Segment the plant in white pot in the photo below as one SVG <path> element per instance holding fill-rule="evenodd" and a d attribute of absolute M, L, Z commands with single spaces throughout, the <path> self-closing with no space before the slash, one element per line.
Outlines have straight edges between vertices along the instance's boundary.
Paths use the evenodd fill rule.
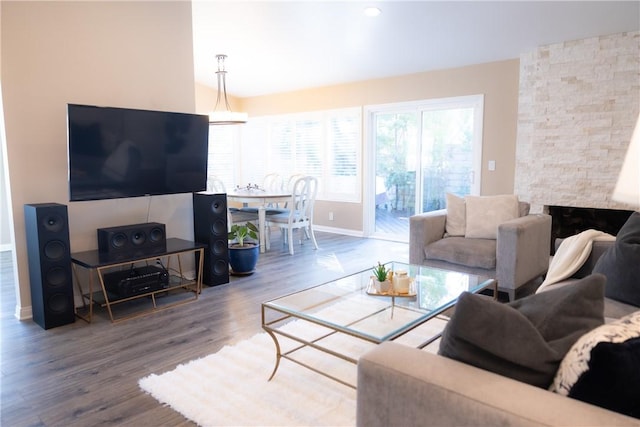
<path fill-rule="evenodd" d="M 391 286 L 391 282 L 389 274 L 392 271 L 384 265 L 379 262 L 376 266 L 372 269 L 375 288 L 378 293 L 384 293 L 389 292 Z"/>
<path fill-rule="evenodd" d="M 249 222 L 245 224 L 233 224 L 228 234 L 229 246 L 229 263 L 232 270 L 232 274 L 239 275 L 248 275 L 253 273 L 259 257 L 259 244 L 257 243 L 259 236 L 259 230 L 253 223 Z M 253 241 L 246 241 L 250 239 Z"/>

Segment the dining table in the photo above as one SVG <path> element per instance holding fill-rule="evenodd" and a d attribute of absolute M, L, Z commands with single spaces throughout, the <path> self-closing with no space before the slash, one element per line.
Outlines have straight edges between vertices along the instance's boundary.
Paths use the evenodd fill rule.
<path fill-rule="evenodd" d="M 268 206 L 277 203 L 283 203 L 291 200 L 292 192 L 276 192 L 258 188 L 237 188 L 227 192 L 227 199 L 233 201 L 242 203 L 249 206 L 256 206 L 258 210 L 258 220 L 260 251 L 263 254 L 270 244 L 266 239 L 266 211 Z"/>

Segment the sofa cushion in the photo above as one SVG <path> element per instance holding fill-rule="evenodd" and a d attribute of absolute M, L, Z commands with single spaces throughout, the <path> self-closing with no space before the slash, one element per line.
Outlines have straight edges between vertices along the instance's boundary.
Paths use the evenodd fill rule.
<path fill-rule="evenodd" d="M 445 226 L 446 237 L 455 236 L 464 236 L 466 228 L 466 215 L 465 202 L 464 198 L 450 193 L 446 193 L 446 210 L 447 210 Z"/>
<path fill-rule="evenodd" d="M 507 221 L 519 217 L 519 205 L 517 195 L 499 195 L 497 196 L 465 196 L 465 202 L 466 222 L 465 237 L 470 238 L 475 238 L 496 239 L 498 226 Z"/>
<path fill-rule="evenodd" d="M 601 273 L 607 277 L 607 283 L 604 294 L 609 298 L 640 307 L 640 261 L 640 216 L 640 212 L 633 212 L 618 233 L 614 245 L 607 250 L 598 260 L 593 270 L 594 273 Z"/>
<path fill-rule="evenodd" d="M 603 324 L 605 278 L 601 275 L 593 275 L 578 281 L 572 286 L 562 287 L 526 297 L 508 304 L 503 304 L 481 295 L 462 293 L 455 307 L 455 311 L 444 330 L 438 354 L 533 385 L 546 388 L 550 385 L 558 368 L 566 353 L 580 336 Z"/>
<path fill-rule="evenodd" d="M 496 269 L 496 240 L 486 239 L 469 239 L 462 237 L 447 237 L 436 241 L 426 246 L 424 251 L 426 259 L 446 261 L 455 264 L 488 269 Z"/>
<path fill-rule="evenodd" d="M 603 325 L 582 336 L 570 349 L 561 363 L 549 390 L 632 416 L 640 417 L 640 345 L 640 310 L 613 322 Z"/>

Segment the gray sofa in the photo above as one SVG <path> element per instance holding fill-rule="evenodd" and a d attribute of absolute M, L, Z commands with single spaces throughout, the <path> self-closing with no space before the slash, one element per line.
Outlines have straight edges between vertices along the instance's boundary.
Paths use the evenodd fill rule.
<path fill-rule="evenodd" d="M 358 363 L 357 426 L 364 426 L 597 426 L 640 425 L 640 419 L 633 418 L 570 398 L 423 350 L 387 341 L 361 357 Z M 590 256 L 583 267 L 571 278 L 562 283 L 567 284 L 575 279 L 589 274 L 599 257 L 613 242 L 595 242 Z M 638 310 L 638 307 L 605 298 L 605 318 L 612 319 L 619 318 Z"/>
<path fill-rule="evenodd" d="M 361 358 L 358 364 L 357 425 L 362 427 L 391 426 L 621 426 L 640 426 L 640 420 L 633 418 L 557 394 L 450 359 L 393 342 L 385 342 Z"/>
<path fill-rule="evenodd" d="M 546 273 L 549 259 L 551 228 L 551 216 L 544 214 L 529 214 L 529 203 L 520 202 L 520 217 L 503 223 L 498 227 L 496 240 L 461 237 L 449 237 L 445 236 L 447 213 L 446 209 L 410 216 L 409 263 L 463 272 L 497 279 L 499 291 L 507 292 L 510 301 L 515 299 L 516 290 L 540 277 Z M 438 245 L 439 256 L 433 256 L 434 243 Z"/>

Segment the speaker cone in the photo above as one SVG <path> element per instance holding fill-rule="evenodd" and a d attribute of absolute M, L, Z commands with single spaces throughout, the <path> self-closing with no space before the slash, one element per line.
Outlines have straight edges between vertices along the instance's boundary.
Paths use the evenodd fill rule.
<path fill-rule="evenodd" d="M 46 243 L 44 247 L 44 253 L 47 258 L 54 261 L 58 260 L 65 256 L 66 247 L 63 242 L 57 240 L 53 240 Z"/>
<path fill-rule="evenodd" d="M 62 230 L 64 226 L 63 218 L 58 215 L 54 214 L 45 215 L 42 220 L 43 225 L 44 229 L 50 232 L 58 232 Z"/>
<path fill-rule="evenodd" d="M 150 241 L 155 242 L 161 242 L 164 237 L 164 233 L 162 229 L 160 228 L 153 228 L 150 232 Z"/>
<path fill-rule="evenodd" d="M 67 284 L 68 277 L 65 269 L 59 266 L 57 266 L 48 270 L 46 274 L 46 283 L 51 286 L 55 287 Z"/>
<path fill-rule="evenodd" d="M 212 252 L 217 255 L 225 254 L 227 249 L 227 245 L 228 245 L 227 241 L 216 240 L 213 245 Z"/>
<path fill-rule="evenodd" d="M 228 266 L 228 262 L 225 260 L 217 259 L 219 260 L 216 260 L 214 265 L 213 267 L 213 271 L 215 275 L 220 275 L 227 274 L 228 272 L 229 267 Z"/>
<path fill-rule="evenodd" d="M 66 312 L 69 308 L 69 300 L 68 296 L 62 293 L 57 293 L 50 296 L 48 300 L 47 309 L 54 313 L 62 313 Z"/>
<path fill-rule="evenodd" d="M 132 244 L 138 246 L 143 244 L 146 240 L 146 236 L 144 232 L 140 231 L 136 232 L 134 232 L 131 236 L 131 240 Z"/>
<path fill-rule="evenodd" d="M 112 247 L 117 249 L 121 248 L 125 246 L 127 242 L 127 237 L 125 233 L 116 233 L 112 236 L 111 241 L 111 245 Z"/>
<path fill-rule="evenodd" d="M 219 219 L 217 219 L 212 223 L 211 228 L 213 234 L 217 236 L 224 234 L 226 235 L 227 233 L 227 226 L 225 222 Z"/>
<path fill-rule="evenodd" d="M 223 204 L 217 201 L 214 201 L 211 205 L 211 209 L 214 214 L 219 214 L 223 212 L 226 208 L 223 205 Z"/>

